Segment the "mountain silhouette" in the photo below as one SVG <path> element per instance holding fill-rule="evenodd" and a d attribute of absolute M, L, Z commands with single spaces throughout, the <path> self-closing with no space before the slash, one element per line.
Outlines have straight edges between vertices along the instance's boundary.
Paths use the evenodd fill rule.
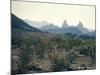
<path fill-rule="evenodd" d="M 67 22 L 66 21 L 65 19 L 62 25 L 62 28 L 67 28 L 68 26 Z"/>
<path fill-rule="evenodd" d="M 82 22 L 79 22 L 78 26 L 77 24 L 77 28 L 83 32 L 84 33 L 88 33 L 90 31 L 88 29 L 83 26 Z"/>
<path fill-rule="evenodd" d="M 79 22 L 77 25 L 78 26 L 72 26 L 68 25 L 67 21 L 65 20 L 63 21 L 62 26 L 63 27 L 57 27 L 59 26 L 52 24 L 54 23 L 49 23 L 45 21 L 40 22 L 36 21 L 32 21 L 25 19 L 24 21 L 12 14 L 12 21 L 13 19 L 12 24 L 12 29 L 14 25 L 14 28 L 26 31 L 43 31 L 56 34 L 61 34 L 70 33 L 80 35 L 90 35 L 88 36 L 93 35 L 95 35 L 95 31 L 93 32 L 89 32 L 89 30 L 88 29 L 84 27 L 83 23 L 80 21 Z"/>
<path fill-rule="evenodd" d="M 62 27 L 59 27 L 53 24 L 46 25 L 41 27 L 41 30 L 44 31 L 51 33 L 62 34 L 69 33 L 76 34 L 80 35 L 83 34 L 81 30 L 76 27 L 72 26 L 68 26 L 67 22 L 66 21 L 65 19 L 62 25 Z"/>
<path fill-rule="evenodd" d="M 43 26 L 40 28 L 43 32 L 44 31 L 51 33 L 61 34 L 70 33 L 80 35 L 90 35 L 88 36 L 93 35 L 93 32 L 89 32 L 89 30 L 88 29 L 84 27 L 83 23 L 81 21 L 80 20 L 77 26 L 70 26 L 68 25 L 66 20 L 65 19 L 62 25 L 62 27 L 59 27 L 55 25 L 51 24 Z"/>
<path fill-rule="evenodd" d="M 17 17 L 13 14 L 11 14 L 12 25 L 11 23 L 12 30 L 16 30 L 25 31 L 29 31 L 40 32 L 40 30 L 31 26 L 19 18 Z"/>

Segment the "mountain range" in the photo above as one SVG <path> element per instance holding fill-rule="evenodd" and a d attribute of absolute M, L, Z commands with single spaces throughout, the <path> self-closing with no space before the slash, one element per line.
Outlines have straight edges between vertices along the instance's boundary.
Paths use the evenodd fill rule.
<path fill-rule="evenodd" d="M 59 34 L 63 34 L 70 33 L 80 35 L 84 35 L 95 36 L 96 32 L 97 31 L 91 31 L 91 32 L 86 28 L 83 26 L 82 22 L 79 22 L 77 26 L 69 26 L 66 20 L 64 20 L 63 24 L 62 22 L 62 27 L 58 27 L 58 26 L 51 23 L 45 22 L 46 21 L 41 22 L 35 21 L 31 21 L 24 19 L 26 20 L 21 20 L 21 19 L 12 14 L 12 28 L 15 28 L 19 30 L 28 31 L 40 31 L 52 33 L 56 34 L 54 33 Z"/>
<path fill-rule="evenodd" d="M 91 33 L 89 29 L 85 28 L 81 21 L 79 21 L 79 22 L 76 26 L 72 26 L 68 25 L 67 21 L 65 19 L 63 23 L 62 22 L 62 27 L 58 27 L 58 26 L 51 23 L 45 22 L 46 21 L 40 22 L 35 21 L 23 20 L 30 25 L 39 29 L 42 31 L 43 31 L 51 33 L 62 34 L 69 33 L 81 35 L 87 35 L 92 36 L 90 35 L 95 36 L 96 32 L 95 34 L 95 31 L 91 31 Z"/>

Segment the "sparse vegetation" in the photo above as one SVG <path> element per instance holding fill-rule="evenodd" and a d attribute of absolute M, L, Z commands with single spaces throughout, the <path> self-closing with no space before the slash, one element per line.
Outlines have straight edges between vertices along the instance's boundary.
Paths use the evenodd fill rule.
<path fill-rule="evenodd" d="M 18 40 L 19 42 L 16 42 L 15 45 L 21 49 L 20 60 L 17 61 L 20 61 L 20 66 L 18 66 L 21 71 L 16 71 L 19 73 L 25 73 L 29 71 L 30 71 L 30 68 L 28 71 L 28 68 L 27 68 L 30 62 L 34 62 L 35 63 L 30 65 L 33 66 L 35 66 L 41 69 L 41 71 L 46 72 L 51 71 L 49 72 L 54 71 L 63 71 L 76 70 L 74 69 L 78 70 L 76 66 L 76 68 L 74 67 L 69 67 L 74 64 L 74 65 L 80 65 L 77 67 L 83 67 L 87 68 L 88 66 L 92 64 L 91 68 L 95 68 L 96 67 L 92 65 L 95 65 L 95 39 L 87 39 L 85 40 L 80 38 L 76 39 L 76 37 L 72 38 L 65 38 L 65 39 L 54 37 L 46 39 L 45 37 L 39 38 L 34 38 L 34 35 L 32 40 L 32 37 L 26 39 L 24 38 L 19 40 L 18 38 Z M 88 65 L 83 64 L 82 62 L 82 65 L 80 60 L 80 63 L 81 64 L 77 64 L 77 62 L 79 63 L 77 60 L 76 62 L 77 58 L 81 58 L 82 56 L 84 58 L 82 59 L 81 60 L 85 60 L 84 57 L 87 57 L 86 61 L 88 61 L 88 57 L 92 59 L 92 60 L 88 62 Z M 48 66 L 49 70 L 44 70 L 43 66 L 42 68 L 41 66 L 41 61 L 46 61 L 51 61 L 48 63 L 46 63 L 50 65 L 46 66 L 47 68 Z M 31 68 L 32 73 L 33 72 L 41 72 L 33 68 Z M 37 65 L 35 65 L 37 60 L 38 62 L 40 60 L 42 60 L 38 63 L 38 67 Z M 13 43 L 12 47 L 14 45 Z M 19 44 L 20 43 L 20 46 Z M 85 66 L 82 66 L 83 65 Z"/>
<path fill-rule="evenodd" d="M 95 38 L 89 37 L 85 35 L 86 36 L 80 37 L 79 35 L 73 34 L 70 33 L 61 35 L 59 34 L 53 34 L 45 32 L 41 32 L 37 30 L 36 29 L 37 32 L 36 33 L 34 28 L 33 30 L 31 27 L 31 31 L 27 30 L 29 28 L 25 27 L 24 26 L 24 30 L 20 29 L 13 28 L 12 33 L 12 74 L 32 73 L 43 72 L 67 71 L 79 70 L 94 69 L 95 69 L 96 59 L 96 47 L 95 42 L 96 42 Z M 17 26 L 17 28 L 21 28 L 19 27 Z M 20 23 L 22 24 L 22 22 Z M 25 26 L 25 23 L 24 24 Z M 86 38 L 83 38 L 84 37 Z"/>

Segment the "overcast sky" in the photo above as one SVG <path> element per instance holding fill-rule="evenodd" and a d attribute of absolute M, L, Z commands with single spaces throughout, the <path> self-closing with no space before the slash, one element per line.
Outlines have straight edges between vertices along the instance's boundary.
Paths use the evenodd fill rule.
<path fill-rule="evenodd" d="M 46 21 L 50 23 L 52 23 L 59 26 L 59 27 L 62 26 L 63 21 L 66 20 L 69 25 L 74 25 L 76 26 L 79 22 L 80 20 L 83 24 L 85 28 L 86 27 L 90 29 L 95 29 L 95 6 L 85 6 L 81 5 L 83 6 L 77 5 L 70 5 L 58 4 L 44 3 L 28 2 L 24 2 L 12 1 L 12 13 L 13 13 L 17 16 L 23 19 L 27 19 L 33 21 L 37 21 L 41 22 L 42 21 Z"/>

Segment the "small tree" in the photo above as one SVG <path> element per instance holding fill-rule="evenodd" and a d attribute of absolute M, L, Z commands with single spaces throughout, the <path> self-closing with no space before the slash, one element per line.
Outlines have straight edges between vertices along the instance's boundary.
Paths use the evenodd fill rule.
<path fill-rule="evenodd" d="M 78 54 L 73 50 L 72 50 L 68 52 L 66 56 L 67 62 L 70 62 L 68 63 L 73 64 L 75 60 L 78 56 Z"/>
<path fill-rule="evenodd" d="M 66 61 L 66 59 L 63 55 L 63 50 L 61 51 L 58 50 L 56 45 L 51 52 L 49 54 L 49 58 L 51 62 L 51 67 L 52 71 L 61 71 L 68 70 L 66 69 L 70 66 L 69 65 Z"/>

